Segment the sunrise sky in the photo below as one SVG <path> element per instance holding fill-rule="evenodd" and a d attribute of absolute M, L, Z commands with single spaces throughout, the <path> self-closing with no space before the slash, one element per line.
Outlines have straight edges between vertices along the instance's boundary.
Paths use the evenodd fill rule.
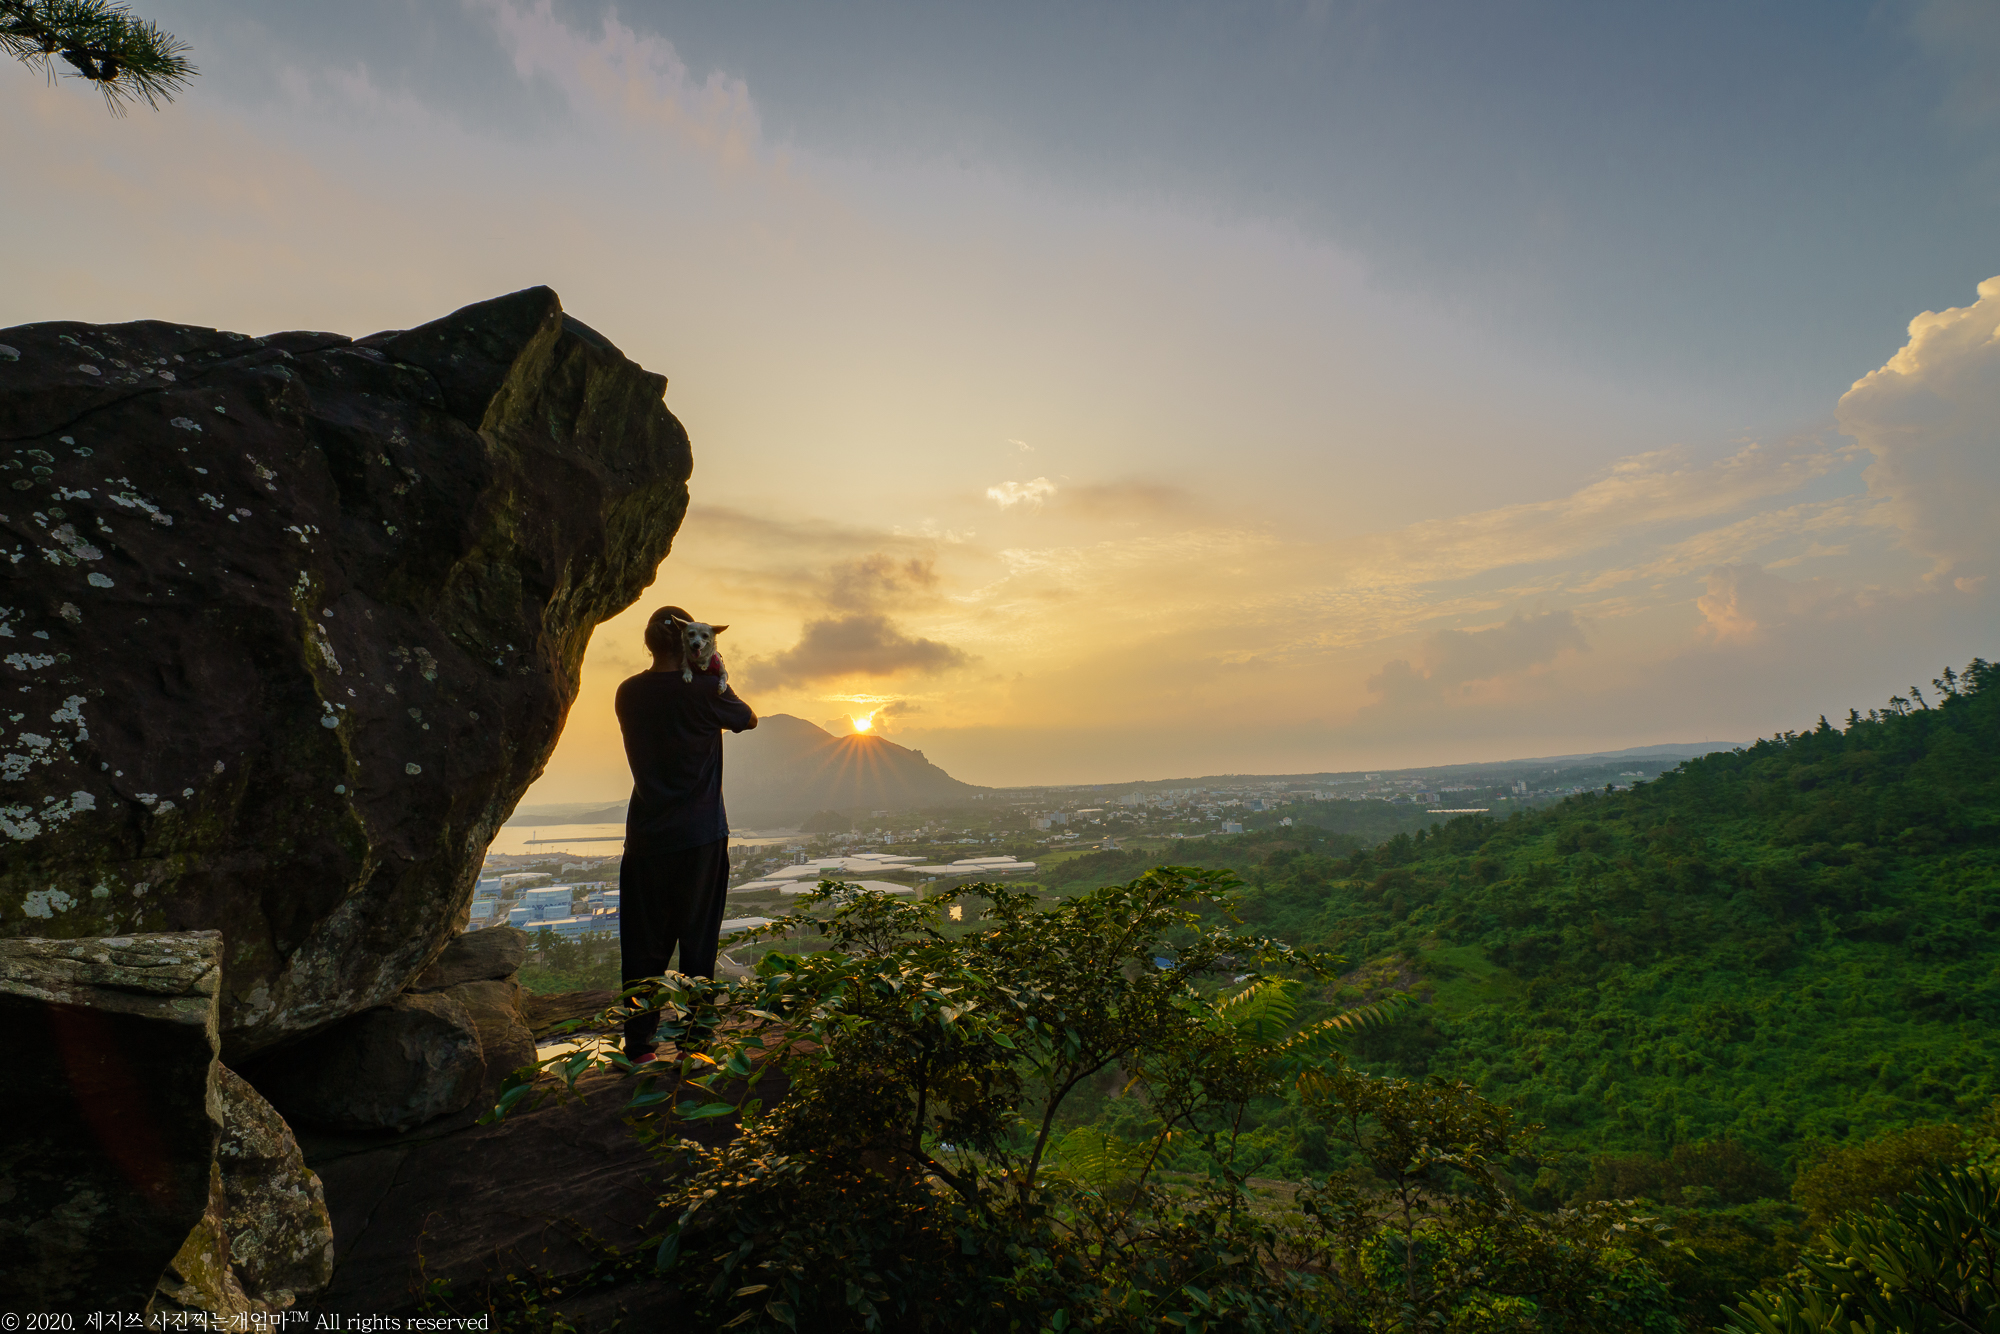
<path fill-rule="evenodd" d="M 163 318 L 240 330 L 398 328 L 538 282 L 669 384 L 695 445 L 692 512 L 651 594 L 593 641 L 581 700 L 533 802 L 614 799 L 629 787 L 609 708 L 649 607 L 671 601 L 719 623 L 738 689 L 760 710 L 825 720 L 877 711 L 879 729 L 972 783 L 1051 783 L 1408 765 L 1751 736 L 1866 707 L 2000 643 L 2000 8 L 1987 1 L 1170 3 L 589 3 L 135 0 L 192 47 L 201 76 L 178 104 L 115 121 L 88 89 L 0 67 L 0 227 L 9 244 L 0 320 Z"/>

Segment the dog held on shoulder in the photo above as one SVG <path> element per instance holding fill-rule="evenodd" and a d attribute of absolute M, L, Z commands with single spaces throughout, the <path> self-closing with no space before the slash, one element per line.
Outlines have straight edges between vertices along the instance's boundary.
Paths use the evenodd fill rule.
<path fill-rule="evenodd" d="M 671 617 L 681 636 L 682 652 L 682 675 L 683 681 L 691 684 L 697 671 L 717 677 L 716 693 L 720 695 L 728 690 L 728 675 L 725 668 L 720 666 L 716 648 L 716 636 L 727 629 L 728 625 L 716 625 Z"/>

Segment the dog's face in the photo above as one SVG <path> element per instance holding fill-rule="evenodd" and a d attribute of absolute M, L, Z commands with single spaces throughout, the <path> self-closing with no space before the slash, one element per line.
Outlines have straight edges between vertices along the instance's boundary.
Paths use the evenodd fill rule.
<path fill-rule="evenodd" d="M 697 622 L 681 622 L 681 629 L 685 660 L 691 666 L 705 666 L 714 654 L 716 636 L 729 627 L 725 625 L 718 626 Z"/>

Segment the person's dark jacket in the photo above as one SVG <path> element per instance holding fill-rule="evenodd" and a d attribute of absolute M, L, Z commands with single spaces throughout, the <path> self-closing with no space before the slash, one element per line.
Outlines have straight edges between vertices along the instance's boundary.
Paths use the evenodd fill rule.
<path fill-rule="evenodd" d="M 721 731 L 741 732 L 757 726 L 756 714 L 732 691 L 717 695 L 716 677 L 698 672 L 692 682 L 684 682 L 679 670 L 641 672 L 621 683 L 615 705 L 634 782 L 627 820 L 627 850 L 670 851 L 693 847 L 728 838 L 728 825 L 722 797 L 723 761 Z"/>

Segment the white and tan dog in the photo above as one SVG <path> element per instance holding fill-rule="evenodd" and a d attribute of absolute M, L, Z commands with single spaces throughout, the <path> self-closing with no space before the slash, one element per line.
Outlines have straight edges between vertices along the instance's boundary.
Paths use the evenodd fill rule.
<path fill-rule="evenodd" d="M 696 671 L 718 676 L 717 694 L 721 694 L 728 689 L 727 671 L 716 664 L 716 637 L 729 626 L 681 620 L 676 617 L 673 621 L 680 631 L 682 644 L 682 674 L 684 682 L 692 683 Z"/>

